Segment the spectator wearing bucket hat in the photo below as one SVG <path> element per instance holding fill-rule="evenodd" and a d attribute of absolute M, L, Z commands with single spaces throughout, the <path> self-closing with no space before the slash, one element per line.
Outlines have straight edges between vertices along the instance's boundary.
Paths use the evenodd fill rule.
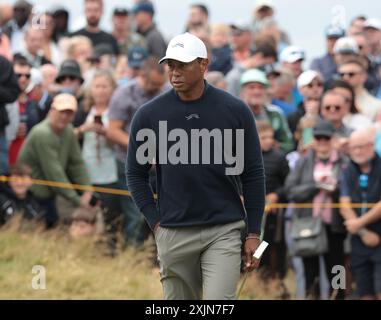
<path fill-rule="evenodd" d="M 278 143 L 281 150 L 286 153 L 292 151 L 293 145 L 292 136 L 283 112 L 280 108 L 270 103 L 270 98 L 267 91 L 269 83 L 264 72 L 257 69 L 250 69 L 243 74 L 240 81 L 241 87 L 240 97 L 249 107 L 257 121 L 264 121 L 270 124 L 274 131 L 274 138 Z"/>
<path fill-rule="evenodd" d="M 137 32 L 145 38 L 149 55 L 155 56 L 159 58 L 165 55 L 166 47 L 166 43 L 163 36 L 157 28 L 153 20 L 155 12 L 154 6 L 151 1 L 140 1 L 133 7 L 132 11 L 134 15 L 134 20 L 137 28 Z"/>
<path fill-rule="evenodd" d="M 75 97 L 67 93 L 57 94 L 53 100 L 52 105 L 47 118 L 33 128 L 21 150 L 17 161 L 28 166 L 32 169 L 32 178 L 36 179 L 73 184 L 89 185 L 90 183 L 79 145 L 71 123 L 77 110 L 77 102 Z M 48 227 L 52 227 L 58 222 L 59 216 L 56 208 L 55 199 L 57 195 L 61 195 L 74 205 L 90 209 L 89 203 L 92 193 L 88 190 L 81 195 L 74 189 L 49 187 L 42 185 L 34 185 L 31 190 L 40 204 L 47 211 L 46 222 Z"/>
<path fill-rule="evenodd" d="M 334 54 L 333 49 L 336 42 L 339 38 L 344 37 L 345 33 L 344 29 L 338 26 L 334 25 L 330 25 L 325 29 L 326 43 L 326 47 L 327 53 L 323 56 L 319 58 L 316 58 L 311 62 L 310 69 L 318 72 L 324 77 L 325 81 L 329 81 L 337 72 L 337 67 L 336 63 L 334 59 Z"/>
<path fill-rule="evenodd" d="M 87 115 L 84 109 L 83 104 L 83 100 L 84 98 L 81 91 L 82 85 L 84 83 L 84 79 L 82 75 L 80 67 L 77 61 L 69 59 L 64 61 L 61 65 L 58 74 L 56 78 L 56 82 L 60 88 L 59 92 L 69 93 L 75 96 L 77 100 L 78 106 L 76 114 L 73 123 L 76 128 L 83 124 L 85 120 Z"/>

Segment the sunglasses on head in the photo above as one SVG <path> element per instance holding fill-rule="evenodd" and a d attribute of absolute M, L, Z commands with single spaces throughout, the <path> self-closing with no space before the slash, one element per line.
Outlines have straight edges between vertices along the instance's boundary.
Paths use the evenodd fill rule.
<path fill-rule="evenodd" d="M 329 110 L 339 111 L 341 110 L 341 106 L 339 105 L 327 105 L 323 107 L 325 108 L 324 109 L 328 111 Z"/>
<path fill-rule="evenodd" d="M 31 75 L 30 73 L 16 73 L 17 78 L 26 77 L 28 79 L 30 79 Z"/>

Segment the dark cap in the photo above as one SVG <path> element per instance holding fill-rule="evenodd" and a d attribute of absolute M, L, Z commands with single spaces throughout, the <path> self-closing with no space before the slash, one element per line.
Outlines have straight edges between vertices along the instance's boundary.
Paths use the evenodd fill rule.
<path fill-rule="evenodd" d="M 313 137 L 322 136 L 330 138 L 333 136 L 334 132 L 334 128 L 331 122 L 322 119 L 317 122 L 313 129 Z"/>
<path fill-rule="evenodd" d="M 61 65 L 60 69 L 55 81 L 60 82 L 61 81 L 63 77 L 70 76 L 74 77 L 80 80 L 81 84 L 82 82 L 83 84 L 84 80 L 82 77 L 80 67 L 77 61 L 69 59 L 70 60 L 65 60 Z"/>
<path fill-rule="evenodd" d="M 114 51 L 111 45 L 106 43 L 102 43 L 97 45 L 96 45 L 93 50 L 92 54 L 90 58 L 91 59 L 93 60 L 100 59 L 101 56 L 106 55 L 113 55 L 114 53 Z"/>
<path fill-rule="evenodd" d="M 133 11 L 134 14 L 136 14 L 139 12 L 147 12 L 151 14 L 152 15 L 154 15 L 155 11 L 153 5 L 150 1 L 142 1 L 144 2 L 140 2 L 135 5 L 132 11 Z"/>
<path fill-rule="evenodd" d="M 115 7 L 113 11 L 113 15 L 126 16 L 130 15 L 129 14 L 129 12 L 126 8 L 122 7 Z"/>
<path fill-rule="evenodd" d="M 325 32 L 326 38 L 335 38 L 337 39 L 345 36 L 345 30 L 342 28 L 338 26 L 332 25 L 330 25 L 326 27 Z"/>
<path fill-rule="evenodd" d="M 128 65 L 132 68 L 140 68 L 143 63 L 148 57 L 148 52 L 143 46 L 137 45 L 135 45 L 128 48 Z"/>

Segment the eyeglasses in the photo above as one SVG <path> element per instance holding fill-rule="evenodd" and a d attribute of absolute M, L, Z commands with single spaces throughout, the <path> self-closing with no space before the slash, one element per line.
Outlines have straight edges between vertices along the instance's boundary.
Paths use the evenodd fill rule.
<path fill-rule="evenodd" d="M 328 111 L 332 110 L 336 111 L 340 111 L 342 107 L 339 105 L 327 105 L 323 107 L 325 108 L 324 109 Z"/>
<path fill-rule="evenodd" d="M 317 83 L 311 83 L 307 85 L 307 87 L 312 89 L 312 88 L 316 87 L 319 88 L 323 87 L 323 84 L 319 82 Z"/>
<path fill-rule="evenodd" d="M 351 78 L 357 75 L 358 74 L 362 73 L 360 72 L 343 72 L 339 73 L 340 77 L 343 78 L 346 76 L 349 76 L 347 77 Z"/>
<path fill-rule="evenodd" d="M 28 79 L 30 79 L 31 75 L 30 73 L 16 73 L 17 78 L 26 77 Z"/>
<path fill-rule="evenodd" d="M 313 137 L 317 140 L 324 140 L 326 141 L 331 140 L 331 137 L 320 135 L 318 135 Z"/>

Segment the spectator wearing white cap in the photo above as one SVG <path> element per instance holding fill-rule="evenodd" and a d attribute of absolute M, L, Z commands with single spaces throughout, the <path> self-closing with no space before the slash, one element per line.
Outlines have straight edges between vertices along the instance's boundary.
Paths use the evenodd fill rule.
<path fill-rule="evenodd" d="M 337 66 L 339 66 L 346 61 L 357 57 L 360 52 L 359 48 L 356 41 L 353 38 L 349 37 L 342 37 L 337 40 L 334 46 L 333 50 L 335 62 L 336 62 Z"/>
<path fill-rule="evenodd" d="M 243 74 L 241 78 L 241 88 L 240 97 L 249 107 L 253 113 L 256 120 L 259 121 L 264 121 L 270 124 L 274 132 L 274 138 L 277 142 L 281 150 L 285 153 L 287 153 L 293 150 L 292 136 L 283 112 L 280 108 L 270 103 L 270 98 L 267 91 L 269 83 L 264 72 L 257 69 L 250 69 Z"/>
<path fill-rule="evenodd" d="M 356 105 L 359 111 L 368 117 L 372 122 L 377 121 L 379 115 L 381 110 L 381 100 L 377 99 L 369 93 L 369 91 L 364 87 L 367 77 L 367 71 L 364 65 L 361 60 L 357 59 L 351 59 L 339 66 L 339 74 L 342 79 L 347 82 L 352 86 L 355 91 L 356 95 Z"/>
<path fill-rule="evenodd" d="M 298 46 L 287 46 L 281 53 L 280 56 L 280 61 L 283 68 L 290 69 L 296 80 L 303 71 L 303 63 L 306 57 L 304 49 Z M 294 87 L 292 94 L 292 99 L 291 103 L 296 107 L 302 102 L 302 97 L 297 87 Z"/>
<path fill-rule="evenodd" d="M 301 93 L 304 101 L 299 104 L 297 110 L 289 115 L 287 119 L 289 127 L 294 137 L 295 144 L 299 144 L 300 136 L 295 135 L 300 121 L 301 119 L 306 113 L 314 117 L 318 113 L 320 104 L 320 100 L 323 92 L 323 79 L 321 75 L 317 72 L 313 70 L 307 70 L 300 75 L 297 80 L 297 86 Z M 311 135 L 305 138 L 305 144 L 307 144 L 311 139 Z"/>
<path fill-rule="evenodd" d="M 334 54 L 333 49 L 335 44 L 337 40 L 345 35 L 345 30 L 338 26 L 334 25 L 330 25 L 325 29 L 326 41 L 326 49 L 327 51 L 325 55 L 319 58 L 315 58 L 312 62 L 310 68 L 312 70 L 318 71 L 323 77 L 325 81 L 329 81 L 337 72 L 337 67 L 336 63 L 334 59 Z"/>
<path fill-rule="evenodd" d="M 381 64 L 381 21 L 378 19 L 374 18 L 370 18 L 365 21 L 364 26 L 364 32 L 367 39 L 369 43 L 370 49 L 370 55 L 369 57 L 371 61 L 376 63 L 377 64 Z"/>
<path fill-rule="evenodd" d="M 32 178 L 43 180 L 73 184 L 89 185 L 90 183 L 77 138 L 74 133 L 71 123 L 74 119 L 74 115 L 77 109 L 77 101 L 75 97 L 67 93 L 63 93 L 56 96 L 53 101 L 52 106 L 47 118 L 33 128 L 21 150 L 18 158 L 18 162 L 28 165 L 32 171 Z M 87 191 L 80 195 L 76 190 L 68 188 L 49 187 L 44 185 L 34 185 L 31 190 L 36 197 L 41 206 L 46 210 L 46 222 L 48 227 L 52 227 L 57 223 L 59 218 L 55 202 L 56 196 L 61 195 L 73 204 L 91 210 L 89 203 L 93 192 Z"/>

